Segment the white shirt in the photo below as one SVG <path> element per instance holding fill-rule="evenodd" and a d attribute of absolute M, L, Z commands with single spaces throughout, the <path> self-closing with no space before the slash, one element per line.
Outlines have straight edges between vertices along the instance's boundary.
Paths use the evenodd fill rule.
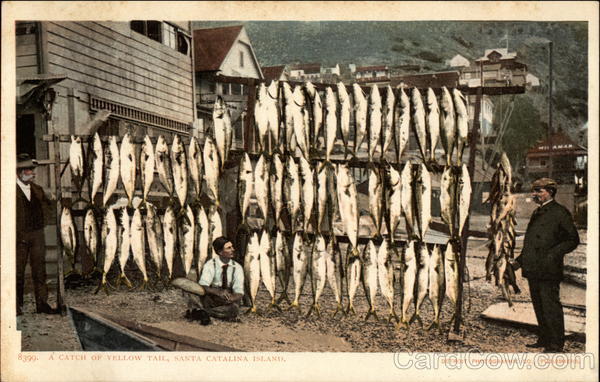
<path fill-rule="evenodd" d="M 17 176 L 17 183 L 29 201 L 31 201 L 31 188 L 30 184 L 27 184 L 23 183 Z"/>
<path fill-rule="evenodd" d="M 221 287 L 222 281 L 222 268 L 226 263 L 222 262 L 218 255 L 204 264 L 199 282 L 199 285 L 213 287 Z M 231 259 L 227 264 L 227 277 L 228 283 L 231 287 L 234 293 L 243 294 L 244 276 L 242 266 L 238 263 Z"/>
<path fill-rule="evenodd" d="M 540 208 L 544 206 L 554 200 L 552 197 L 551 199 L 550 199 L 542 204 L 540 207 Z"/>

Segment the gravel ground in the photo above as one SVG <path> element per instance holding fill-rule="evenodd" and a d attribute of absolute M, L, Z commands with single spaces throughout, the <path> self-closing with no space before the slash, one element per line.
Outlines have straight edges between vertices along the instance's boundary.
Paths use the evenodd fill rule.
<path fill-rule="evenodd" d="M 331 318 L 336 306 L 333 295 L 327 286 L 320 302 L 323 314 L 320 318 L 315 315 L 304 317 L 312 302 L 309 282 L 305 285 L 301 302 L 302 315 L 283 304 L 284 311 L 266 311 L 271 299 L 262 285 L 256 302 L 262 315 L 249 314 L 241 316 L 241 322 L 233 323 L 216 320 L 208 327 L 186 321 L 183 316 L 186 308 L 185 300 L 180 291 L 172 288 L 155 291 L 128 291 L 124 286 L 107 296 L 102 292 L 93 295 L 95 285 L 83 286 L 77 289 L 67 290 L 66 301 L 70 305 L 113 316 L 146 323 L 182 334 L 206 339 L 209 329 L 211 336 L 210 341 L 247 351 L 324 351 L 347 352 L 462 352 L 470 350 L 478 350 L 484 352 L 525 352 L 532 351 L 524 345 L 536 341 L 536 336 L 529 330 L 486 320 L 479 316 L 489 305 L 503 301 L 499 290 L 483 278 L 486 248 L 482 246 L 485 241 L 471 240 L 468 253 L 468 267 L 472 281 L 465 284 L 464 342 L 460 343 L 447 341 L 448 324 L 453 308 L 448 300 L 444 303 L 442 315 L 442 330 L 424 330 L 415 322 L 408 330 L 398 329 L 392 324 L 387 322 L 388 308 L 382 297 L 377 297 L 377 310 L 380 321 L 364 320 L 367 304 L 361 287 L 355 299 L 358 316 Z M 54 350 L 73 351 L 81 350 L 74 330 L 67 317 L 33 314 L 33 295 L 26 295 L 25 314 L 18 319 L 18 329 L 22 331 L 22 348 L 26 351 Z M 566 352 L 581 352 L 585 350 L 585 344 L 579 341 L 567 340 L 565 347 Z M 431 304 L 427 300 L 422 308 L 422 316 L 427 327 L 433 315 Z M 525 279 L 519 279 L 519 286 L 524 290 L 518 301 L 530 301 Z M 585 256 L 585 246 L 580 246 L 575 257 Z M 293 295 L 292 284 L 288 289 Z"/>

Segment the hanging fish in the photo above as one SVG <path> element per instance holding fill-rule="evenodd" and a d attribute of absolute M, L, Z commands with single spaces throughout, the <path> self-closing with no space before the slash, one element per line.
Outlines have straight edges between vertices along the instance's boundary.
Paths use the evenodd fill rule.
<path fill-rule="evenodd" d="M 102 276 L 100 284 L 94 293 L 97 294 L 101 288 L 108 294 L 106 277 L 116 256 L 119 245 L 118 230 L 117 222 L 112 208 L 108 208 L 105 214 L 103 223 L 101 236 L 104 249 L 104 253 L 102 269 Z"/>
<path fill-rule="evenodd" d="M 384 240 L 378 250 L 377 255 L 377 266 L 379 287 L 383 296 L 388 304 L 389 308 L 388 323 L 393 319 L 398 323 L 399 319 L 394 308 L 394 265 L 392 256 L 394 249 L 389 246 L 386 240 Z"/>
<path fill-rule="evenodd" d="M 352 107 L 349 95 L 345 86 L 342 82 L 337 82 L 337 90 L 338 98 L 340 106 L 339 116 L 340 122 L 340 129 L 343 142 L 345 150 L 345 153 L 349 152 L 350 133 L 351 117 L 352 111 Z"/>
<path fill-rule="evenodd" d="M 141 149 L 140 156 L 140 171 L 141 179 L 143 187 L 143 199 L 145 203 L 149 194 L 153 181 L 154 177 L 155 163 L 155 156 L 154 147 L 150 138 L 146 133 Z"/>
<path fill-rule="evenodd" d="M 383 106 L 383 115 L 382 134 L 383 138 L 382 141 L 382 145 L 381 158 L 383 159 L 391 144 L 394 139 L 394 112 L 396 99 L 395 98 L 393 90 L 390 85 L 386 85 L 386 97 L 385 102 Z"/>
<path fill-rule="evenodd" d="M 354 154 L 357 155 L 360 149 L 360 147 L 365 138 L 367 134 L 367 124 L 368 102 L 365 94 L 359 84 L 354 83 L 353 86 L 354 111 L 355 123 L 355 135 Z"/>
<path fill-rule="evenodd" d="M 214 137 L 217 151 L 219 156 L 220 168 L 222 170 L 228 158 L 232 143 L 232 130 L 230 113 L 225 102 L 221 96 L 217 96 L 214 104 L 213 113 L 213 119 Z"/>
<path fill-rule="evenodd" d="M 291 228 L 292 232 L 296 232 L 297 228 L 297 219 L 299 214 L 300 208 L 301 187 L 298 166 L 294 160 L 293 157 L 289 156 L 286 163 L 286 173 L 284 183 L 286 199 L 287 199 L 286 203 L 291 222 Z"/>
<path fill-rule="evenodd" d="M 351 253 L 347 257 L 347 270 L 348 296 L 348 304 L 346 312 L 349 316 L 350 313 L 356 315 L 353 301 L 357 290 L 361 280 L 361 261 L 359 256 Z M 350 252 L 350 246 L 347 250 Z"/>
<path fill-rule="evenodd" d="M 196 266 L 197 273 L 200 277 L 204 265 L 208 260 L 211 253 L 210 242 L 211 237 L 210 234 L 210 223 L 208 217 L 204 208 L 200 206 L 198 209 L 196 216 L 196 241 L 195 252 L 197 253 Z"/>
<path fill-rule="evenodd" d="M 333 315 L 334 318 L 338 312 L 344 313 L 342 305 L 342 283 L 343 267 L 339 248 L 335 243 L 335 236 L 330 234 L 330 240 L 324 255 L 325 258 L 326 274 L 327 281 L 333 292 L 336 303 L 336 309 Z"/>
<path fill-rule="evenodd" d="M 178 230 L 179 238 L 180 254 L 186 278 L 192 267 L 194 256 L 195 228 L 195 219 L 191 208 L 189 205 L 185 207 L 185 217 L 179 225 L 179 232 Z"/>
<path fill-rule="evenodd" d="M 358 208 L 358 204 L 356 187 L 354 179 L 351 174 L 350 170 L 346 164 L 338 164 L 336 173 L 337 193 L 339 205 L 339 210 L 345 233 L 348 237 L 353 249 L 356 251 L 358 244 L 359 215 Z"/>
<path fill-rule="evenodd" d="M 170 163 L 169 148 L 164 137 L 165 136 L 160 135 L 157 139 L 155 150 L 155 161 L 156 169 L 158 173 L 160 182 L 163 186 L 169 195 L 169 196 L 173 196 L 172 168 Z"/>
<path fill-rule="evenodd" d="M 305 88 L 310 100 L 311 108 L 311 118 L 313 122 L 313 131 L 311 143 L 312 145 L 316 145 L 318 141 L 318 137 L 323 123 L 323 107 L 321 98 L 319 93 L 315 86 L 309 81 L 305 84 Z"/>
<path fill-rule="evenodd" d="M 456 185 L 457 187 L 455 176 L 454 176 L 452 167 L 446 166 L 442 175 L 440 183 L 440 196 L 441 218 L 445 222 L 449 229 L 450 237 L 455 237 L 456 233 Z"/>
<path fill-rule="evenodd" d="M 383 197 L 383 182 L 379 170 L 375 167 L 370 167 L 368 171 L 369 172 L 368 185 L 369 195 L 368 193 L 369 201 L 369 212 L 374 224 L 376 236 L 381 236 L 381 230 L 383 210 L 384 209 L 382 205 Z"/>
<path fill-rule="evenodd" d="M 285 117 L 284 120 L 285 131 L 286 149 L 288 153 L 294 154 L 296 149 L 296 139 L 294 133 L 294 110 L 299 107 L 294 103 L 293 98 L 293 93 L 291 88 L 288 82 L 284 82 L 282 86 L 283 88 L 283 96 L 285 103 L 283 108 Z"/>
<path fill-rule="evenodd" d="M 425 164 L 421 163 L 414 181 L 414 190 L 415 210 L 416 226 L 418 235 L 421 241 L 424 241 L 425 235 L 429 228 L 429 224 L 431 220 L 431 176 Z"/>
<path fill-rule="evenodd" d="M 438 104 L 436 95 L 432 88 L 428 88 L 427 93 L 426 101 L 427 105 L 426 123 L 427 127 L 428 145 L 430 155 L 429 159 L 432 163 L 436 161 L 435 154 L 435 148 L 436 148 L 440 133 L 440 112 Z"/>
<path fill-rule="evenodd" d="M 302 181 L 302 204 L 303 226 L 303 230 L 307 233 L 309 222 L 311 218 L 314 204 L 315 196 L 315 191 L 314 176 L 313 171 L 309 163 L 304 157 L 300 157 L 300 174 Z"/>
<path fill-rule="evenodd" d="M 292 96 L 295 106 L 292 110 L 293 116 L 293 129 L 297 144 L 300 149 L 302 154 L 305 158 L 309 158 L 309 139 L 308 135 L 309 127 L 309 115 L 307 110 L 305 97 L 301 87 L 299 85 L 295 86 Z"/>
<path fill-rule="evenodd" d="M 277 230 L 275 242 L 275 254 L 276 274 L 282 288 L 282 291 L 279 300 L 277 301 L 278 305 L 282 300 L 286 300 L 290 305 L 291 303 L 287 294 L 287 290 L 291 273 L 292 261 L 288 246 L 287 240 L 281 231 Z"/>
<path fill-rule="evenodd" d="M 321 233 L 324 217 L 325 219 L 327 205 L 329 198 L 329 191 L 328 187 L 329 181 L 329 167 L 321 167 L 322 169 L 318 172 L 317 177 L 317 183 L 316 187 L 317 191 L 317 199 L 316 197 L 317 205 L 317 231 Z"/>
<path fill-rule="evenodd" d="M 131 221 L 131 250 L 135 262 L 138 268 L 141 272 L 143 276 L 143 282 L 140 288 L 144 289 L 148 282 L 145 260 L 145 245 L 144 226 L 142 216 L 139 208 L 136 208 Z"/>
<path fill-rule="evenodd" d="M 284 183 L 284 165 L 279 154 L 275 153 L 272 158 L 271 169 L 269 176 L 270 185 L 271 201 L 273 209 L 274 223 L 277 228 L 278 226 L 283 206 L 284 194 L 283 195 L 284 189 L 283 187 Z"/>
<path fill-rule="evenodd" d="M 202 187 L 203 156 L 200 146 L 196 137 L 192 136 L 188 147 L 188 151 L 187 156 L 189 173 L 193 187 L 193 194 L 196 201 L 199 201 L 201 195 Z"/>
<path fill-rule="evenodd" d="M 460 177 L 458 181 L 457 189 L 458 205 L 458 212 L 459 234 L 462 235 L 465 224 L 469 213 L 470 207 L 471 194 L 472 190 L 470 176 L 466 165 L 464 163 L 461 167 L 461 173 Z"/>
<path fill-rule="evenodd" d="M 411 240 L 408 243 L 404 253 L 403 262 L 404 265 L 402 281 L 402 292 L 403 296 L 402 303 L 402 314 L 400 326 L 407 328 L 410 321 L 408 317 L 408 310 L 414 297 L 415 286 L 417 278 L 417 261 L 415 247 L 415 242 Z"/>
<path fill-rule="evenodd" d="M 429 279 L 428 292 L 428 297 L 433 307 L 434 317 L 433 321 L 427 329 L 429 330 L 434 327 L 440 328 L 440 316 L 445 295 L 445 278 L 444 261 L 440 247 L 436 244 L 430 254 L 428 275 Z"/>
<path fill-rule="evenodd" d="M 421 94 L 416 87 L 412 89 L 411 96 L 411 119 L 416 140 L 423 160 L 427 161 L 427 130 L 425 114 L 425 110 Z"/>
<path fill-rule="evenodd" d="M 61 237 L 62 244 L 64 252 L 69 260 L 71 267 L 70 273 L 77 273 L 75 266 L 75 258 L 77 251 L 77 231 L 70 209 L 67 207 L 63 207 L 60 221 Z"/>
<path fill-rule="evenodd" d="M 249 240 L 244 258 L 244 268 L 245 278 L 249 292 L 252 305 L 248 312 L 257 313 L 256 298 L 260 282 L 260 244 L 258 236 L 256 232 L 254 232 Z"/>
<path fill-rule="evenodd" d="M 330 162 L 335 143 L 337 132 L 337 100 L 333 91 L 331 87 L 327 87 L 325 93 L 325 158 L 326 162 Z"/>
<path fill-rule="evenodd" d="M 121 225 L 121 236 L 119 251 L 119 259 L 120 273 L 119 277 L 117 281 L 117 287 L 123 280 L 129 288 L 132 288 L 132 285 L 125 273 L 125 267 L 130 256 L 131 248 L 131 229 L 130 220 L 129 216 L 125 207 L 121 208 L 121 215 L 120 219 Z"/>
<path fill-rule="evenodd" d="M 108 201 L 116 189 L 120 175 L 120 166 L 119 149 L 116 136 L 111 136 L 109 142 L 108 158 L 106 162 L 108 166 L 108 178 L 106 184 L 106 188 L 104 192 L 103 205 L 106 206 Z"/>
<path fill-rule="evenodd" d="M 390 181 L 388 193 L 389 193 L 389 200 L 387 204 L 389 207 L 389 218 L 390 226 L 388 227 L 388 231 L 390 239 L 393 243 L 395 240 L 394 235 L 400 223 L 402 212 L 402 186 L 400 173 L 394 167 L 390 166 Z"/>
<path fill-rule="evenodd" d="M 252 167 L 251 161 L 247 153 L 244 153 L 242 158 L 241 158 L 238 170 L 238 200 L 242 222 L 242 226 L 246 225 L 246 217 L 250 202 L 254 189 L 254 173 Z"/>
<path fill-rule="evenodd" d="M 136 164 L 135 147 L 131 140 L 129 133 L 126 133 L 121 143 L 120 152 L 120 168 L 121 178 L 128 200 L 128 205 L 131 206 L 135 190 L 136 176 Z"/>
<path fill-rule="evenodd" d="M 377 322 L 378 320 L 375 307 L 375 299 L 377 294 L 378 284 L 378 272 L 377 249 L 371 239 L 369 241 L 363 252 L 363 259 L 362 280 L 366 298 L 369 305 L 369 310 L 364 318 L 366 322 L 370 316 L 373 316 Z"/>
<path fill-rule="evenodd" d="M 160 279 L 164 257 L 165 247 L 163 235 L 163 226 L 160 218 L 154 205 L 147 203 L 146 206 L 146 214 L 144 219 L 146 234 L 151 262 L 154 264 L 156 270 L 156 274 Z"/>
<path fill-rule="evenodd" d="M 204 177 L 207 187 L 207 194 L 213 205 L 220 206 L 219 195 L 219 185 L 220 167 L 217 149 L 211 137 L 207 136 L 205 140 L 203 152 L 203 158 L 205 173 Z"/>
<path fill-rule="evenodd" d="M 256 164 L 254 170 L 254 192 L 260 210 L 264 219 L 264 226 L 267 225 L 269 202 L 269 164 L 264 154 L 261 155 Z"/>
<path fill-rule="evenodd" d="M 411 113 L 410 110 L 410 101 L 403 88 L 399 88 L 399 110 L 396 115 L 397 115 L 396 127 L 395 132 L 397 161 L 400 162 L 400 159 L 408 143 L 410 132 Z"/>
<path fill-rule="evenodd" d="M 278 92 L 279 86 L 278 81 L 272 80 L 267 89 L 267 95 L 265 102 L 268 125 L 268 129 L 271 143 L 270 148 L 270 154 L 274 149 L 284 152 L 279 150 L 280 134 L 279 108 L 278 104 L 279 96 Z"/>
<path fill-rule="evenodd" d="M 410 161 L 407 161 L 401 173 L 401 201 L 402 211 L 405 218 L 406 224 L 407 234 L 410 240 L 415 233 L 416 228 L 414 224 L 413 200 L 413 184 L 412 165 Z"/>
<path fill-rule="evenodd" d="M 104 157 L 103 146 L 99 136 L 97 132 L 94 135 L 92 146 L 92 162 L 91 170 L 92 189 L 91 198 L 92 204 L 96 194 L 101 188 L 103 181 L 103 175 Z"/>
<path fill-rule="evenodd" d="M 172 207 L 168 206 L 165 211 L 163 219 L 164 250 L 164 256 L 167 266 L 168 278 L 171 279 L 173 270 L 174 260 L 176 248 L 177 234 L 177 227 L 175 214 Z"/>
<path fill-rule="evenodd" d="M 416 319 L 422 327 L 423 323 L 420 314 L 420 308 L 428 295 L 429 279 L 429 262 L 430 256 L 426 243 L 422 242 L 419 245 L 419 250 L 417 253 L 417 260 L 416 279 L 414 295 L 415 312 L 411 318 L 410 322 L 412 322 Z"/>
<path fill-rule="evenodd" d="M 456 113 L 456 138 L 457 160 L 457 164 L 461 166 L 462 160 L 463 150 L 467 143 L 468 135 L 468 121 L 469 119 L 467 107 L 467 100 L 465 96 L 459 90 L 455 88 L 453 92 L 454 105 Z"/>
<path fill-rule="evenodd" d="M 445 288 L 445 294 L 450 300 L 454 308 L 453 315 L 451 321 L 455 318 L 458 301 L 459 277 L 459 263 L 458 254 L 453 243 L 449 241 L 447 244 L 444 254 L 444 266 L 446 287 Z"/>
<path fill-rule="evenodd" d="M 372 162 L 375 152 L 381 141 L 382 133 L 382 101 L 378 86 L 376 85 L 372 85 L 368 105 L 368 113 L 369 127 L 367 132 L 368 134 L 368 151 L 369 161 Z"/>
<path fill-rule="evenodd" d="M 83 145 L 82 147 L 81 137 L 77 136 L 71 135 L 71 142 L 69 152 L 69 162 L 70 166 L 71 174 L 76 186 L 78 192 L 81 192 L 82 182 L 83 182 L 84 170 Z"/>
<path fill-rule="evenodd" d="M 268 96 L 265 84 L 261 82 L 258 86 L 254 110 L 254 116 L 255 124 L 258 134 L 258 140 L 261 152 L 271 154 L 268 150 L 268 143 L 269 127 L 267 99 Z"/>
<path fill-rule="evenodd" d="M 276 286 L 276 271 L 275 256 L 271 248 L 271 242 L 268 231 L 263 230 L 260 239 L 260 254 L 259 258 L 260 266 L 260 279 L 271 297 L 270 309 L 274 307 L 278 309 L 275 298 Z"/>
<path fill-rule="evenodd" d="M 306 251 L 304 241 L 301 234 L 296 233 L 294 237 L 292 252 L 292 268 L 294 284 L 294 299 L 289 308 L 296 308 L 300 314 L 300 310 L 299 301 L 307 273 L 309 261 Z"/>
<path fill-rule="evenodd" d="M 175 135 L 172 143 L 171 156 L 171 162 L 173 169 L 174 188 L 181 207 L 183 208 L 186 204 L 188 185 L 188 180 L 187 161 L 185 155 L 185 149 L 178 135 Z"/>
<path fill-rule="evenodd" d="M 321 316 L 319 301 L 325 287 L 327 276 L 327 267 L 326 263 L 327 249 L 325 240 L 321 234 L 318 234 L 315 240 L 314 247 L 312 251 L 311 262 L 311 287 L 313 299 L 313 304 L 307 314 L 307 318 L 314 310 L 319 317 Z"/>
<path fill-rule="evenodd" d="M 94 213 L 92 209 L 88 209 L 85 216 L 84 221 L 84 239 L 86 246 L 87 252 L 92 258 L 94 262 L 94 266 L 96 269 L 98 258 L 99 246 L 98 227 Z"/>
<path fill-rule="evenodd" d="M 217 208 L 211 207 L 211 211 L 207 215 L 209 219 L 210 233 L 210 238 L 209 243 L 211 243 L 217 238 L 223 236 L 223 230 L 221 217 Z M 212 248 L 212 256 L 215 257 L 219 255 Z"/>
<path fill-rule="evenodd" d="M 450 167 L 452 160 L 452 154 L 455 146 L 456 126 L 454 102 L 450 93 L 446 87 L 442 87 L 440 122 L 440 128 L 441 132 L 440 136 L 442 145 L 445 151 L 446 159 L 446 165 Z"/>

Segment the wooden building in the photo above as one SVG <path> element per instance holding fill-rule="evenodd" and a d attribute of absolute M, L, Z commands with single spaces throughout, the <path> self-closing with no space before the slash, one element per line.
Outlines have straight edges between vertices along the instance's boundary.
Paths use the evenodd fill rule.
<path fill-rule="evenodd" d="M 475 87 L 481 86 L 481 72 L 483 68 L 483 84 L 487 87 L 493 87 L 526 86 L 527 66 L 517 61 L 517 55 L 513 52 L 509 52 L 504 48 L 498 48 L 496 49 L 487 49 L 482 57 L 475 60 L 475 65 L 463 68 L 461 72 L 460 84 L 464 86 Z"/>
<path fill-rule="evenodd" d="M 390 71 L 387 65 L 378 65 L 376 66 L 369 66 L 355 67 L 354 75 L 356 82 L 367 85 L 374 84 L 388 84 L 390 81 Z"/>
<path fill-rule="evenodd" d="M 290 78 L 290 74 L 289 70 L 286 65 L 281 65 L 279 66 L 262 67 L 262 70 L 265 81 L 269 82 L 272 81 L 288 81 Z"/>
<path fill-rule="evenodd" d="M 55 158 L 59 157 L 61 170 L 67 162 L 70 142 L 68 135 L 89 135 L 89 122 L 103 114 L 98 132 L 105 141 L 109 135 L 123 136 L 127 130 L 133 135 L 135 141 L 141 141 L 146 133 L 152 136 L 164 134 L 169 142 L 172 135 L 189 136 L 194 122 L 194 82 L 191 49 L 190 22 L 144 21 L 126 22 L 53 22 L 18 22 L 16 26 L 17 127 L 17 152 L 26 152 L 39 159 L 36 182 L 52 193 L 59 189 L 67 204 L 75 196 L 69 171 L 64 171 L 58 188 L 55 182 Z M 46 235 L 50 259 L 57 239 L 55 225 L 47 227 Z M 82 228 L 82 218 L 76 218 L 76 224 Z M 117 194 L 124 195 L 123 191 L 117 190 Z M 53 273 L 51 263 L 48 272 Z"/>

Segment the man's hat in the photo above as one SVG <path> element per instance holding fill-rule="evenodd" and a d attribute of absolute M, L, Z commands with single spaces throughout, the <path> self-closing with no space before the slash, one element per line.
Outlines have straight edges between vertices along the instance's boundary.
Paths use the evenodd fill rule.
<path fill-rule="evenodd" d="M 37 160 L 31 158 L 29 154 L 25 153 L 23 153 L 17 155 L 17 169 L 33 168 L 37 166 L 38 164 Z"/>
<path fill-rule="evenodd" d="M 549 189 L 548 188 L 556 189 L 557 184 L 553 179 L 547 178 L 542 178 L 538 179 L 532 183 L 532 189 L 539 188 Z"/>

